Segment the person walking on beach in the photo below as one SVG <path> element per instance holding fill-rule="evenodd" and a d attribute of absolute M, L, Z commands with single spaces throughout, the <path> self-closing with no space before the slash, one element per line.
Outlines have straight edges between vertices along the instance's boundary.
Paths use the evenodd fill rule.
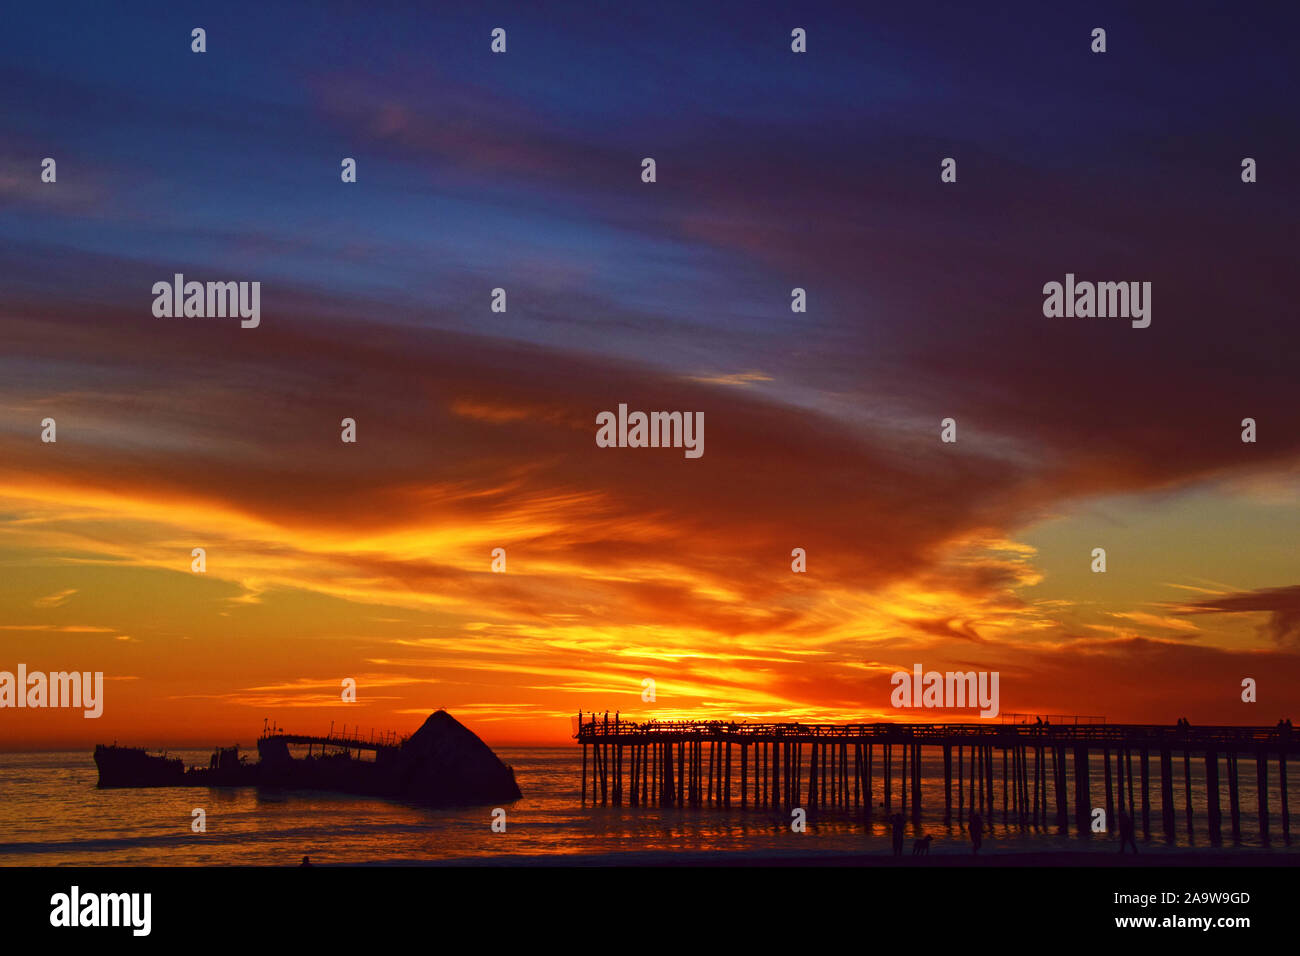
<path fill-rule="evenodd" d="M 904 819 L 901 813 L 895 813 L 890 819 L 892 830 L 892 835 L 893 855 L 896 857 L 901 857 L 903 853 L 904 839 Z"/>
<path fill-rule="evenodd" d="M 969 825 L 969 829 L 973 847 L 973 853 L 977 854 L 982 844 L 983 826 L 983 821 L 981 815 L 977 812 L 972 812 L 970 816 Z"/>
<path fill-rule="evenodd" d="M 1119 852 L 1123 855 L 1126 843 L 1131 846 L 1135 855 L 1138 853 L 1135 841 L 1135 827 L 1134 822 L 1130 816 L 1125 812 L 1121 810 L 1118 815 L 1118 823 L 1121 843 Z"/>

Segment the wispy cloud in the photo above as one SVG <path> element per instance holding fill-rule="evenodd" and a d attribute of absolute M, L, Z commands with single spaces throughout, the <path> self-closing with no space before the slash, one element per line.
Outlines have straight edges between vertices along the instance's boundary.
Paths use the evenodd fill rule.
<path fill-rule="evenodd" d="M 59 607 L 65 604 L 71 596 L 77 593 L 77 589 L 67 589 L 38 599 L 33 602 L 33 606 L 39 608 L 52 608 Z"/>

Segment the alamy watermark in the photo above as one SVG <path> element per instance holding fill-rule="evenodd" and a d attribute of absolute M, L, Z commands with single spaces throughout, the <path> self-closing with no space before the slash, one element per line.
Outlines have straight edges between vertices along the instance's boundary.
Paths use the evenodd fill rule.
<path fill-rule="evenodd" d="M 619 403 L 618 412 L 602 411 L 596 417 L 596 423 L 599 427 L 596 436 L 597 447 L 654 447 L 685 448 L 685 458 L 700 458 L 704 452 L 704 412 L 673 412 L 659 411 L 648 413 L 637 411 L 628 413 L 626 403 Z"/>
<path fill-rule="evenodd" d="M 894 672 L 890 678 L 894 688 L 891 694 L 891 705 L 896 708 L 980 708 L 980 717 L 996 717 L 999 712 L 999 672 L 974 671 L 962 672 L 924 672 L 921 664 L 916 663 L 911 674 L 905 671 Z"/>
<path fill-rule="evenodd" d="M 1042 291 L 1044 295 L 1043 314 L 1047 317 L 1093 317 L 1102 318 L 1115 317 L 1132 319 L 1131 325 L 1135 328 L 1147 328 L 1151 322 L 1151 282 L 1076 282 L 1074 273 L 1067 273 L 1064 284 L 1054 281 L 1045 284 Z"/>
<path fill-rule="evenodd" d="M 103 672 L 52 672 L 48 674 L 38 671 L 28 672 L 26 664 L 20 663 L 16 673 L 0 670 L 0 708 L 83 708 L 84 717 L 90 719 L 100 718 L 103 711 Z"/>
<path fill-rule="evenodd" d="M 152 308 L 154 317 L 188 317 L 209 318 L 240 317 L 242 328 L 256 328 L 260 323 L 260 281 L 245 281 L 209 282 L 185 281 L 182 273 L 176 273 L 171 283 L 160 281 L 153 285 L 152 292 L 155 297 Z"/>
<path fill-rule="evenodd" d="M 82 893 L 77 885 L 71 885 L 69 893 L 57 893 L 51 896 L 50 924 L 54 927 L 130 927 L 135 937 L 148 936 L 151 931 L 151 893 Z"/>

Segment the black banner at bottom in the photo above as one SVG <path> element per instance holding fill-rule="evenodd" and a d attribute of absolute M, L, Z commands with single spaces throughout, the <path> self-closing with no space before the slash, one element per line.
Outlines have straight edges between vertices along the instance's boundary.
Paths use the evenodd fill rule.
<path fill-rule="evenodd" d="M 32 934 L 76 937 L 78 942 L 243 944 L 327 944 L 409 933 L 450 944 L 458 937 L 473 945 L 545 938 L 583 950 L 716 938 L 730 945 L 749 941 L 765 947 L 838 930 L 841 924 L 871 934 L 893 931 L 927 943 L 1014 940 L 1031 931 L 1049 931 L 1063 939 L 1135 936 L 1153 940 L 1197 934 L 1226 941 L 1242 934 L 1285 931 L 1296 924 L 1291 872 L 1284 857 L 1276 867 L 923 867 L 784 866 L 598 867 L 512 866 L 221 868 L 41 868 L 0 870 L 0 914 L 8 939 Z"/>

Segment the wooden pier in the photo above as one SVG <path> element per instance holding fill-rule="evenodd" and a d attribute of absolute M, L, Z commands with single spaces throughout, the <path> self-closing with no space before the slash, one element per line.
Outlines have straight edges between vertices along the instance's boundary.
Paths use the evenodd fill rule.
<path fill-rule="evenodd" d="M 879 797 L 878 806 L 919 822 L 924 801 L 940 797 L 923 791 L 922 757 L 942 752 L 944 821 L 961 820 L 976 810 L 989 823 L 1000 813 L 1004 823 L 1069 831 L 1071 818 L 1079 835 L 1089 835 L 1093 808 L 1104 806 L 1109 832 L 1119 832 L 1117 811 L 1126 813 L 1149 839 L 1153 823 L 1153 773 L 1159 773 L 1159 817 L 1154 821 L 1171 841 L 1177 834 L 1176 778 L 1182 792 L 1186 832 L 1194 836 L 1192 761 L 1204 761 L 1207 818 L 1202 832 L 1213 844 L 1222 840 L 1221 777 L 1227 778 L 1231 838 L 1240 839 L 1239 763 L 1255 764 L 1258 825 L 1261 841 L 1270 840 L 1269 763 L 1275 760 L 1280 788 L 1280 829 L 1285 843 L 1291 843 L 1286 759 L 1300 751 L 1300 741 L 1287 726 L 1264 727 L 1107 724 L 1097 719 L 1036 723 L 870 723 L 827 725 L 725 721 L 636 722 L 580 713 L 573 734 L 583 747 L 582 798 L 584 804 L 675 807 L 766 808 L 861 811 Z M 1105 803 L 1100 802 L 1092 775 L 1093 755 L 1101 755 Z"/>

